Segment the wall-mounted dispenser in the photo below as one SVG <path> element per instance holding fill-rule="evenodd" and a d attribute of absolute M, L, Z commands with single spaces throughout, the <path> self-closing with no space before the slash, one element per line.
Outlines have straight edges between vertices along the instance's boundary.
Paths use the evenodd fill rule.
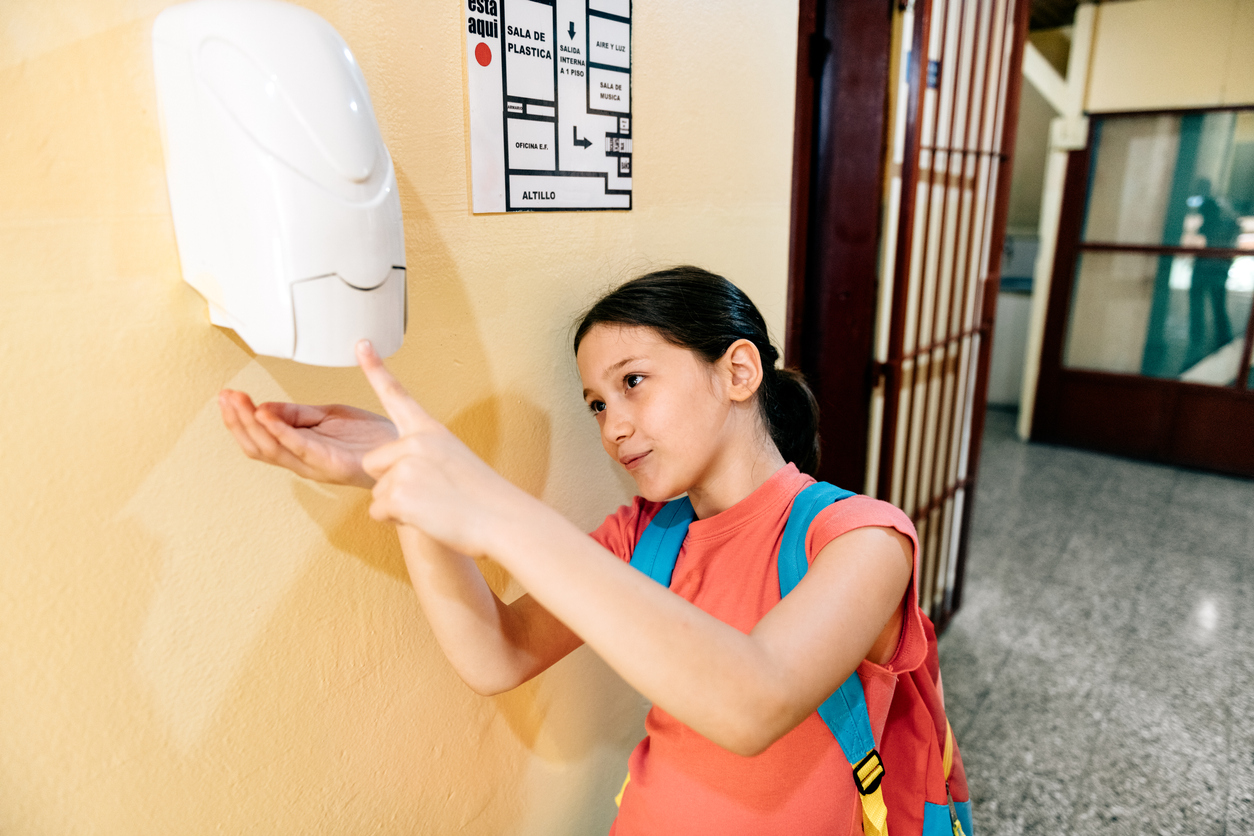
<path fill-rule="evenodd" d="M 369 337 L 382 357 L 397 351 L 403 341 L 407 309 L 405 255 L 400 205 L 392 161 L 381 137 L 363 76 L 349 48 L 334 28 L 315 13 L 278 0 L 194 0 L 161 11 L 153 27 L 153 53 L 169 190 L 183 278 L 207 299 L 212 323 L 235 330 L 254 352 L 325 366 L 353 366 L 355 341 Z"/>

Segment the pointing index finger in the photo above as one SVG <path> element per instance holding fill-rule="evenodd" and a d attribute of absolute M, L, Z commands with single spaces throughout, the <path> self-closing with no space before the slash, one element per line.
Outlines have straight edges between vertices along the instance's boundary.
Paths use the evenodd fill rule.
<path fill-rule="evenodd" d="M 401 435 L 407 435 L 418 431 L 429 418 L 427 414 L 386 367 L 368 340 L 360 340 L 356 346 L 358 363 L 391 419 L 396 425 Z"/>

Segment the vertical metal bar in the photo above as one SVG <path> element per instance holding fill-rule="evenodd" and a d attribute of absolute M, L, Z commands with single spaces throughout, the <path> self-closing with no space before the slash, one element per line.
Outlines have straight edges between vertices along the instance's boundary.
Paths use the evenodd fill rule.
<path fill-rule="evenodd" d="M 989 193 L 998 172 L 997 159 L 990 148 L 1001 113 L 1003 84 L 1009 63 L 1007 52 L 1010 42 L 1005 36 L 1010 11 L 1005 2 L 998 2 L 989 23 L 991 31 L 984 77 L 986 93 L 977 143 L 978 149 L 972 235 L 968 267 L 973 280 L 961 303 L 961 318 L 966 327 L 958 358 L 959 367 L 955 383 L 954 413 L 962 417 L 949 438 L 954 446 L 948 466 L 957 485 L 963 486 L 954 491 L 953 502 L 946 512 L 952 515 L 948 542 L 950 555 L 941 623 L 946 622 L 956 608 L 954 589 L 961 581 L 962 545 L 968 523 L 966 508 L 970 496 L 965 465 L 970 443 L 973 414 L 971 393 L 975 388 L 980 334 L 974 323 L 980 314 L 979 293 L 992 250 L 987 244 L 997 196 Z M 996 83 L 990 83 L 990 76 L 996 76 Z"/>
<path fill-rule="evenodd" d="M 979 317 L 981 284 L 986 276 L 988 262 L 993 257 L 992 230 L 997 199 L 995 183 L 1001 168 L 1000 154 L 994 143 L 1003 120 L 1003 93 L 1008 73 L 1017 72 L 1016 68 L 1010 66 L 1007 50 L 1011 44 L 1006 31 L 1011 24 L 1011 3 L 999 2 L 998 25 L 991 44 L 997 48 L 991 53 L 996 55 L 996 82 L 989 87 L 991 94 L 985 108 L 992 117 L 987 124 L 988 134 L 988 149 L 984 150 L 985 138 L 982 133 L 980 138 L 981 152 L 986 163 L 982 184 L 978 244 L 973 246 L 974 258 L 971 266 L 975 280 L 963 302 L 963 318 L 969 329 L 975 326 Z"/>
<path fill-rule="evenodd" d="M 917 468 L 921 466 L 921 436 L 919 456 L 914 455 L 915 416 L 918 411 L 916 400 L 917 379 L 923 357 L 919 350 L 922 340 L 925 301 L 927 297 L 931 238 L 931 220 L 937 163 L 941 148 L 938 127 L 944 111 L 944 82 L 940 76 L 946 74 L 945 60 L 948 46 L 948 26 L 952 5 L 945 1 L 939 29 L 940 56 L 938 67 L 936 103 L 933 112 L 931 136 L 933 140 L 927 183 L 926 202 L 923 208 L 922 229 L 918 243 L 924 248 L 921 254 L 918 293 L 914 326 L 914 338 L 910 355 L 914 359 L 910 369 L 908 386 L 904 385 L 905 371 L 903 366 L 903 392 L 909 391 L 909 409 L 906 414 L 903 452 L 905 459 L 902 474 L 902 508 L 913 517 L 922 504 L 916 494 L 912 497 L 906 486 L 910 473 L 910 464 L 915 464 L 917 486 Z M 958 0 L 958 13 L 960 20 L 964 10 L 962 2 Z M 930 47 L 927 56 L 929 64 L 931 51 Z M 912 223 L 912 233 L 918 231 Z"/>
<path fill-rule="evenodd" d="M 918 408 L 917 379 L 921 357 L 918 350 L 928 288 L 928 275 L 932 244 L 930 234 L 939 151 L 939 121 L 945 112 L 944 91 L 940 76 L 945 63 L 950 15 L 954 12 L 953 3 L 942 0 L 926 35 L 926 51 L 920 54 L 920 60 L 927 68 L 927 79 L 919 121 L 920 133 L 920 152 L 916 165 L 922 175 L 924 154 L 927 161 L 926 186 L 921 176 L 915 192 L 923 206 L 916 206 L 908 227 L 913 250 L 905 277 L 905 328 L 901 348 L 901 375 L 897 394 L 905 411 L 905 418 L 893 440 L 895 455 L 900 457 L 891 474 L 892 493 L 890 498 L 914 519 L 918 530 L 920 551 L 918 587 L 920 606 L 930 607 L 930 592 L 927 581 L 929 567 L 929 520 L 917 516 L 918 498 L 910 494 L 911 468 L 918 466 L 914 450 L 916 415 Z M 908 346 L 905 335 L 911 336 Z"/>
<path fill-rule="evenodd" d="M 929 447 L 934 467 L 937 447 L 936 426 L 930 421 L 938 372 L 943 382 L 944 366 L 937 367 L 935 345 L 945 277 L 944 262 L 949 239 L 950 203 L 955 156 L 954 139 L 957 126 L 962 118 L 960 95 L 968 2 L 960 2 L 958 10 L 951 55 L 948 32 L 942 43 L 941 73 L 946 76 L 942 83 L 948 94 L 947 122 L 942 140 L 940 129 L 936 133 L 932 170 L 934 182 L 938 158 L 943 152 L 945 163 L 941 178 L 938 220 L 934 235 L 931 226 L 930 200 L 925 239 L 930 251 L 934 237 L 936 249 L 935 262 L 929 259 L 924 263 L 914 346 L 915 363 L 912 369 L 912 386 L 917 387 L 917 377 L 926 356 L 920 407 L 911 409 L 911 424 L 918 417 L 918 443 L 914 476 L 914 509 L 927 508 L 927 534 L 920 586 L 929 611 L 934 607 L 939 566 L 937 546 L 940 542 L 934 492 L 928 489 L 932 481 L 928 461 Z M 944 92 L 938 96 L 937 121 L 946 116 Z M 931 291 L 931 316 L 925 318 L 924 309 L 929 287 Z M 907 433 L 913 451 L 913 432 Z"/>
<path fill-rule="evenodd" d="M 972 300 L 979 283 L 987 253 L 986 248 L 992 174 L 995 164 L 985 147 L 985 137 L 998 114 L 997 105 L 998 89 L 1003 68 L 1001 31 L 1004 27 L 1006 2 L 995 0 L 988 7 L 983 42 L 984 48 L 979 85 L 980 95 L 978 108 L 973 111 L 975 118 L 970 144 L 972 185 L 968 207 L 968 224 L 964 258 L 964 280 L 961 292 L 955 299 L 955 307 L 951 314 L 958 333 L 967 335 L 955 345 L 957 369 L 954 377 L 952 410 L 956 423 L 948 433 L 945 463 L 947 478 L 954 482 L 961 480 L 958 464 L 960 441 L 966 428 L 965 417 L 969 358 L 975 325 Z"/>
<path fill-rule="evenodd" d="M 927 169 L 926 186 L 916 187 L 923 207 L 916 207 L 911 227 L 912 245 L 917 248 L 913 253 L 907 274 L 905 318 L 907 335 L 903 340 L 901 397 L 906 418 L 895 441 L 901 458 L 892 475 L 893 492 L 892 499 L 914 517 L 920 502 L 911 490 L 910 473 L 918 464 L 915 448 L 915 417 L 919 408 L 917 379 L 920 361 L 918 349 L 929 288 L 928 277 L 933 248 L 931 230 L 938 152 L 938 125 L 945 112 L 944 90 L 940 83 L 940 73 L 944 70 L 949 18 L 956 7 L 951 0 L 943 0 L 939 13 L 932 16 L 932 27 L 927 39 L 928 84 L 920 120 L 921 127 L 919 169 Z M 934 66 L 938 70 L 934 79 L 932 71 Z"/>
<path fill-rule="evenodd" d="M 955 302 L 966 292 L 968 270 L 964 269 L 968 249 L 974 179 L 967 183 L 971 162 L 970 143 L 979 121 L 975 117 L 982 99 L 977 92 L 976 78 L 987 51 L 983 23 L 987 1 L 979 0 L 971 11 L 969 44 L 962 49 L 962 66 L 966 88 L 962 101 L 961 122 L 955 122 L 956 136 L 951 154 L 952 169 L 955 180 L 955 210 L 951 236 L 947 291 L 944 308 L 935 315 L 938 374 L 934 380 L 936 404 L 932 443 L 932 460 L 928 475 L 934 510 L 936 544 L 932 610 L 934 619 L 943 617 L 946 603 L 951 552 L 952 507 L 957 488 L 950 480 L 948 462 L 948 439 L 955 422 L 954 379 L 960 367 L 961 339 L 955 344 L 954 335 L 962 332 L 961 324 L 954 321 Z"/>
<path fill-rule="evenodd" d="M 995 30 L 990 45 L 990 68 L 996 59 L 996 82 L 987 88 L 992 92 L 986 103 L 985 113 L 993 116 L 988 125 L 990 151 L 985 152 L 983 148 L 985 141 L 983 128 L 980 137 L 981 152 L 986 162 L 985 172 L 981 179 L 978 233 L 972 248 L 974 257 L 970 266 L 974 280 L 963 300 L 962 318 L 969 330 L 977 324 L 980 308 L 980 292 L 989 261 L 993 257 L 991 233 L 997 201 L 995 179 L 1000 172 L 999 160 L 991 146 L 1002 118 L 1002 96 L 1008 72 L 1012 74 L 1016 70 L 1009 65 L 1007 29 L 1011 24 L 1011 3 L 999 2 L 994 26 Z M 954 463 L 957 479 L 962 479 L 966 472 L 962 459 L 963 451 L 960 441 L 957 459 Z M 965 403 L 969 397 L 967 380 L 971 377 L 963 373 L 961 400 Z M 978 348 L 978 335 L 972 337 L 967 346 L 968 363 L 973 349 Z"/>
<path fill-rule="evenodd" d="M 903 156 L 900 212 L 897 235 L 887 361 L 883 367 L 886 371 L 879 471 L 876 495 L 888 500 L 891 488 L 900 401 L 902 345 L 904 341 L 906 280 L 912 248 L 911 230 L 917 193 L 919 147 L 921 132 L 919 121 L 926 89 L 927 57 L 924 51 L 924 36 L 930 29 L 931 0 L 917 0 L 911 57 L 915 64 L 911 80 L 911 95 L 907 104 L 905 150 Z"/>
<path fill-rule="evenodd" d="M 968 163 L 972 165 L 972 182 L 969 196 L 960 201 L 960 215 L 966 219 L 966 247 L 955 246 L 951 271 L 954 276 L 954 285 L 950 293 L 945 332 L 945 365 L 948 370 L 951 349 L 955 368 L 952 377 L 947 373 L 942 385 L 933 484 L 933 493 L 948 497 L 942 505 L 940 516 L 942 554 L 938 567 L 942 596 L 941 607 L 944 614 L 948 611 L 948 568 L 952 558 L 949 532 L 954 524 L 953 511 L 957 498 L 957 490 L 951 494 L 949 489 L 957 484 L 956 467 L 951 466 L 954 434 L 961 432 L 965 417 L 965 401 L 960 395 L 964 390 L 964 340 L 960 338 L 951 346 L 955 334 L 961 334 L 966 330 L 965 301 L 972 272 L 971 258 L 975 241 L 977 194 L 982 185 L 979 180 L 979 148 L 985 121 L 990 68 L 994 45 L 995 9 L 993 4 L 980 1 L 974 40 L 978 51 L 972 57 L 968 95 L 967 129 L 963 137 L 962 174 L 965 179 Z M 978 73 L 982 75 L 977 103 L 975 80 Z"/>
<path fill-rule="evenodd" d="M 940 381 L 934 384 L 936 359 L 929 357 L 929 369 L 925 387 L 924 422 L 931 411 L 934 389 L 939 389 L 937 409 L 937 419 L 933 434 L 931 463 L 929 468 L 919 467 L 917 474 L 916 495 L 924 498 L 923 503 L 930 506 L 938 495 L 935 481 L 940 443 L 940 430 L 943 423 L 941 408 L 943 401 L 945 370 L 948 348 L 945 344 L 951 334 L 953 300 L 956 294 L 958 279 L 957 261 L 960 249 L 956 241 L 963 208 L 962 190 L 960 178 L 956 207 L 955 237 L 950 258 L 948 304 L 949 314 L 941 325 L 941 282 L 944 272 L 938 262 L 937 289 L 933 296 L 933 309 L 929 345 L 939 345 L 942 358 Z M 954 134 L 960 118 L 970 122 L 969 114 L 974 82 L 974 66 L 968 76 L 966 105 L 967 113 L 959 113 L 957 89 L 960 79 L 955 72 L 954 87 L 954 112 L 950 124 L 946 144 L 949 148 L 945 194 L 942 206 L 940 233 L 943 237 L 947 235 L 946 227 L 949 211 L 949 184 L 953 179 L 955 152 L 960 160 L 959 177 L 966 172 L 966 149 L 954 149 Z M 955 70 L 961 68 L 964 29 L 963 20 L 960 16 L 957 49 L 958 65 Z M 972 48 L 978 43 L 978 18 L 971 34 Z M 983 0 L 977 0 L 976 15 L 983 4 Z M 964 147 L 967 136 L 965 131 L 962 138 Z M 969 3 L 963 3 L 964 14 Z M 929 353 L 934 355 L 937 351 L 933 348 Z M 925 452 L 921 445 L 920 456 Z"/>
<path fill-rule="evenodd" d="M 953 402 L 951 408 L 956 420 L 946 440 L 955 446 L 947 452 L 946 470 L 956 487 L 963 479 L 962 458 L 971 420 L 971 404 L 968 396 L 975 370 L 972 357 L 978 344 L 979 333 L 971 333 L 977 309 L 973 299 L 990 254 L 985 247 L 985 233 L 990 225 L 994 200 L 986 194 L 994 168 L 993 160 L 984 152 L 986 120 L 991 112 L 993 124 L 997 120 L 1006 64 L 1004 31 L 1009 17 L 1000 13 L 1008 11 L 1004 2 L 998 2 L 990 12 L 988 24 L 989 29 L 982 87 L 984 96 L 979 113 L 979 129 L 974 138 L 977 151 L 976 181 L 973 190 L 972 213 L 966 275 L 975 279 L 968 285 L 964 282 L 959 314 L 964 333 L 972 334 L 960 341 L 957 352 Z M 951 533 L 946 539 L 947 557 L 945 592 L 941 606 L 941 620 L 946 621 L 953 611 L 952 583 L 956 581 L 958 572 L 957 559 L 962 533 L 962 513 L 967 497 L 965 488 L 957 488 L 946 508 L 946 524 Z M 991 83 L 990 75 L 996 75 L 996 83 Z M 994 133 L 996 124 L 986 126 Z"/>
<path fill-rule="evenodd" d="M 909 167 L 907 156 L 907 112 L 913 103 L 917 103 L 917 53 L 913 48 L 917 33 L 916 18 L 924 12 L 921 2 L 917 4 L 903 3 L 901 19 L 894 27 L 897 31 L 895 56 L 894 95 L 890 100 L 895 110 L 887 159 L 890 165 L 885 196 L 886 205 L 881 235 L 882 255 L 877 277 L 875 323 L 872 361 L 875 372 L 871 377 L 872 397 L 868 426 L 866 467 L 861 484 L 865 493 L 877 496 L 881 469 L 881 456 L 885 431 L 885 407 L 896 405 L 897 397 L 892 390 L 899 380 L 888 360 L 894 310 L 892 303 L 896 286 L 893 279 L 897 274 L 896 258 L 899 241 L 896 233 L 900 228 L 903 211 L 903 174 Z"/>
<path fill-rule="evenodd" d="M 1001 164 L 998 172 L 997 191 L 997 205 L 990 243 L 990 253 L 996 252 L 996 270 L 990 272 L 990 278 L 1000 275 L 1000 253 L 992 248 L 999 247 L 1004 237 L 1009 211 L 1010 181 L 1020 99 L 1022 74 L 1016 71 L 1022 63 L 1030 10 L 1027 0 L 1018 0 L 1016 10 L 1005 98 L 1001 113 Z M 989 289 L 993 290 L 992 309 L 995 313 L 997 282 L 987 281 L 982 319 L 987 328 L 981 339 L 972 414 L 972 431 L 967 472 L 970 476 L 963 508 L 962 530 L 957 558 L 957 569 L 953 597 L 953 611 L 961 605 L 966 555 L 969 541 L 970 521 L 974 502 L 987 398 L 988 373 L 991 354 L 994 315 L 989 313 Z"/>
<path fill-rule="evenodd" d="M 929 506 L 932 496 L 926 489 L 930 475 L 925 461 L 929 438 L 929 417 L 932 407 L 933 384 L 936 372 L 935 348 L 938 320 L 944 290 L 945 254 L 949 244 L 948 230 L 953 172 L 955 128 L 962 116 L 959 110 L 959 89 L 966 3 L 959 5 L 959 16 L 953 48 L 955 54 L 946 81 L 951 79 L 948 124 L 943 138 L 938 134 L 936 142 L 936 156 L 944 155 L 944 170 L 941 177 L 938 220 L 934 231 L 929 217 L 927 234 L 929 251 L 935 241 L 936 259 L 927 263 L 924 277 L 931 292 L 931 315 L 925 316 L 922 311 L 918 317 L 915 347 L 916 364 L 914 368 L 917 376 L 925 358 L 927 367 L 923 382 L 921 397 L 919 444 L 914 482 L 914 494 L 917 506 Z M 942 66 L 949 63 L 948 42 Z M 928 299 L 925 292 L 920 299 L 921 305 Z"/>

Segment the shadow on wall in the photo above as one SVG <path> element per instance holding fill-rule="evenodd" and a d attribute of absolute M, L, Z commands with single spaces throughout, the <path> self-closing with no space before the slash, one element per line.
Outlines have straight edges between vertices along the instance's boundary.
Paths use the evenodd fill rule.
<path fill-rule="evenodd" d="M 283 795 L 324 794 L 324 805 L 360 796 L 369 807 L 383 798 L 427 822 L 473 822 L 485 832 L 501 832 L 519 816 L 519 797 L 537 769 L 532 756 L 567 770 L 599 750 L 623 745 L 604 736 L 639 712 L 639 700 L 588 652 L 542 679 L 489 701 L 473 695 L 453 675 L 417 610 L 392 529 L 369 520 L 366 492 L 316 485 L 245 459 L 221 424 L 214 397 L 220 384 L 249 391 L 260 401 L 348 402 L 378 409 L 373 393 L 356 369 L 316 369 L 273 358 L 249 357 L 236 337 L 207 325 L 201 306 L 193 323 L 179 310 L 172 342 L 191 332 L 232 359 L 230 369 L 191 370 L 198 407 L 171 448 L 149 469 L 120 516 L 137 520 L 150 535 L 156 582 L 151 594 L 134 595 L 135 606 L 146 607 L 133 658 L 169 751 L 151 750 L 128 766 L 138 772 L 172 759 L 183 764 L 176 781 L 217 821 L 253 820 L 266 804 L 285 807 Z M 542 495 L 549 478 L 551 418 L 543 408 L 512 391 L 494 392 L 486 352 L 453 259 L 412 186 L 401 174 L 400 187 L 411 259 L 411 309 L 407 342 L 388 364 L 419 400 L 493 467 L 533 495 Z M 494 591 L 508 598 L 509 578 L 499 566 L 482 566 Z M 245 786 L 259 773 L 280 779 L 255 790 Z M 176 281 L 177 266 L 171 262 L 163 280 Z"/>
<path fill-rule="evenodd" d="M 215 403 L 219 379 L 202 379 L 201 407 L 168 454 L 148 474 L 123 514 L 140 519 L 162 544 L 163 568 L 136 656 L 178 744 L 187 749 L 201 738 L 247 651 L 269 627 L 268 620 L 297 577 L 331 548 L 354 554 L 398 579 L 408 580 L 393 537 L 382 544 L 362 512 L 367 503 L 354 490 L 316 486 L 244 459 L 220 421 Z M 388 363 L 422 400 L 424 390 L 448 393 L 444 401 L 465 398 L 468 383 L 482 385 L 491 379 L 482 342 L 476 339 L 473 312 L 456 277 L 454 260 L 433 231 L 435 227 L 410 183 L 401 187 L 410 251 L 422 251 L 420 280 L 426 304 L 412 306 L 407 343 Z M 258 401 L 378 403 L 359 370 L 315 368 L 269 357 L 253 357 L 225 385 L 251 392 Z M 492 465 L 499 452 L 500 423 L 490 395 L 460 416 L 458 430 Z M 178 323 L 187 332 L 206 331 L 241 348 L 238 338 L 202 321 Z M 542 461 L 518 462 L 515 470 L 535 468 L 540 488 L 547 477 L 547 448 Z M 178 281 L 177 264 L 171 264 L 169 280 Z M 541 413 L 538 419 L 543 430 L 548 422 Z"/>

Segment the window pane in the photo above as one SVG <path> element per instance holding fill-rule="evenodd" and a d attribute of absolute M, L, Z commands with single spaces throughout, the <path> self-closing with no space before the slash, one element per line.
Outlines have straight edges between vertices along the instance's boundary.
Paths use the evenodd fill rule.
<path fill-rule="evenodd" d="M 1147 246 L 1174 246 L 1254 249 L 1254 112 L 1218 111 L 1200 114 L 1098 118 L 1094 134 L 1092 175 L 1083 237 L 1085 241 Z"/>
<path fill-rule="evenodd" d="M 1225 386 L 1236 381 L 1244 335 L 1254 295 L 1254 256 L 1232 259 L 1185 256 L 1159 256 L 1137 253 L 1086 252 L 1079 260 L 1063 361 L 1067 367 L 1168 378 Z"/>
<path fill-rule="evenodd" d="M 1233 259 L 1198 259 L 1178 258 L 1181 262 L 1193 261 L 1192 268 L 1187 274 L 1182 270 L 1172 293 L 1187 296 L 1188 321 L 1185 330 L 1187 341 L 1178 378 L 1187 381 L 1227 386 L 1234 384 L 1238 375 L 1245 330 L 1249 319 L 1254 288 L 1254 258 L 1244 257 Z M 1170 371 L 1169 363 L 1164 371 Z"/>
<path fill-rule="evenodd" d="M 1094 159 L 1084 237 L 1084 241 L 1113 242 L 1128 244 L 1157 245 L 1161 243 L 1179 149 L 1180 117 L 1171 115 L 1101 119 L 1096 129 L 1093 146 Z"/>
<path fill-rule="evenodd" d="M 1069 367 L 1132 374 L 1140 373 L 1152 301 L 1156 267 L 1161 259 L 1157 256 L 1134 253 L 1086 252 L 1079 259 L 1064 354 L 1064 365 Z"/>

